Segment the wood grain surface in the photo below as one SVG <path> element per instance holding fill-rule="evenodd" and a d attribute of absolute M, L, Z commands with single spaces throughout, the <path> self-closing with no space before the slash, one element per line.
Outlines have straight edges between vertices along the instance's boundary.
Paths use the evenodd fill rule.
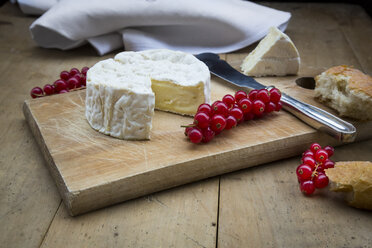
<path fill-rule="evenodd" d="M 55 182 L 47 169 L 47 164 L 23 116 L 22 109 L 24 100 L 29 98 L 29 90 L 35 86 L 53 82 L 61 70 L 73 67 L 91 66 L 97 61 L 114 55 L 114 53 L 99 58 L 93 49 L 87 46 L 69 51 L 50 50 L 37 48 L 30 37 L 28 27 L 36 18 L 23 15 L 15 5 L 5 4 L 0 9 L 0 140 L 2 146 L 0 154 L 0 247 L 194 247 L 372 247 L 371 226 L 371 213 L 348 207 L 340 195 L 323 190 L 312 197 L 303 197 L 297 189 L 294 171 L 299 162 L 299 157 L 279 161 L 182 186 L 75 217 L 70 217 L 65 206 L 61 202 Z M 371 18 L 357 5 L 337 4 L 285 3 L 264 3 L 265 5 L 293 13 L 286 33 L 293 39 L 301 54 L 303 65 L 300 70 L 303 75 L 316 73 L 328 67 L 339 64 L 350 64 L 372 75 L 372 58 L 370 48 L 372 33 Z M 372 160 L 372 140 L 339 147 L 336 151 L 335 160 Z M 236 56 L 244 56 L 253 49 L 254 45 L 227 56 L 230 63 L 237 65 Z"/>

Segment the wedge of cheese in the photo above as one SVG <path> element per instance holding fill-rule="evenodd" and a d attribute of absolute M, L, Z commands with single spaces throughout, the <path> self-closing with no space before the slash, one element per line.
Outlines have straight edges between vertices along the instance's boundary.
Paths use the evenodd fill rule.
<path fill-rule="evenodd" d="M 295 74 L 298 72 L 300 63 L 300 57 L 297 49 L 289 37 L 285 34 L 275 27 L 271 27 L 269 32 L 265 38 L 261 40 L 257 46 L 244 60 L 241 66 L 243 73 L 250 76 L 260 77 L 265 76 L 281 76 Z"/>
<path fill-rule="evenodd" d="M 89 69 L 87 75 L 86 108 L 85 115 L 92 128 L 100 132 L 120 139 L 137 140 L 150 139 L 151 124 L 154 113 L 154 108 L 184 115 L 194 115 L 200 103 L 210 102 L 210 73 L 206 65 L 190 54 L 162 49 L 160 50 L 150 50 L 139 52 L 123 52 L 116 55 L 114 59 L 108 59 L 99 62 Z"/>

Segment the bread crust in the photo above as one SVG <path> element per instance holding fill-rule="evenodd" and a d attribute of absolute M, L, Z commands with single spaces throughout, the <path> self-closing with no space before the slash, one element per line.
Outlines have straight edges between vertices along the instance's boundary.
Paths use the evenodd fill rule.
<path fill-rule="evenodd" d="M 332 185 L 331 190 L 337 192 L 348 192 L 353 193 L 349 204 L 354 207 L 372 210 L 372 162 L 366 161 L 350 161 L 348 162 L 337 162 L 334 168 L 326 169 L 325 172 L 330 180 Z"/>
<path fill-rule="evenodd" d="M 350 89 L 355 91 L 362 92 L 372 97 L 372 77 L 366 74 L 365 74 L 359 70 L 346 65 L 339 65 L 341 66 L 337 66 L 329 68 L 325 73 L 335 75 L 335 76 L 340 75 L 344 76 L 349 77 L 348 84 Z"/>

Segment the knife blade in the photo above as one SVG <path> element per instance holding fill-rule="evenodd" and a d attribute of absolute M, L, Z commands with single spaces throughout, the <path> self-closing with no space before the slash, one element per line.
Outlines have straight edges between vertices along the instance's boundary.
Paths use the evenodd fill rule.
<path fill-rule="evenodd" d="M 284 93 L 282 93 L 281 101 L 284 109 L 312 127 L 318 130 L 325 132 L 340 141 L 345 142 L 351 142 L 355 140 L 356 134 L 356 128 L 351 124 L 317 107 L 302 102 Z M 204 53 L 194 56 L 207 65 L 211 73 L 237 86 L 252 89 L 260 89 L 272 87 L 273 86 L 266 86 L 258 82 L 254 79 L 239 72 L 232 67 L 225 61 L 220 59 L 218 55 L 213 53 Z"/>

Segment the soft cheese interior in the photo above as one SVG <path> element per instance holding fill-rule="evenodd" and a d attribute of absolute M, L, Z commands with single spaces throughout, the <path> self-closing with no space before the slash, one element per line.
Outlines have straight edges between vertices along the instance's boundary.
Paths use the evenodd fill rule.
<path fill-rule="evenodd" d="M 300 60 L 299 54 L 296 47 L 288 36 L 275 27 L 271 27 L 268 34 L 244 60 L 241 66 L 243 73 L 250 76 L 254 76 L 258 77 L 263 76 L 281 76 L 293 74 L 297 74 L 298 70 L 299 70 Z"/>
<path fill-rule="evenodd" d="M 87 78 L 86 105 L 86 117 L 92 128 L 108 135 L 119 138 L 141 140 L 150 138 L 151 122 L 154 112 L 154 108 L 184 115 L 193 115 L 201 103 L 210 102 L 210 74 L 206 65 L 189 54 L 167 50 L 150 50 L 141 52 L 123 52 L 116 55 L 114 59 L 108 59 L 99 62 L 88 71 Z"/>

